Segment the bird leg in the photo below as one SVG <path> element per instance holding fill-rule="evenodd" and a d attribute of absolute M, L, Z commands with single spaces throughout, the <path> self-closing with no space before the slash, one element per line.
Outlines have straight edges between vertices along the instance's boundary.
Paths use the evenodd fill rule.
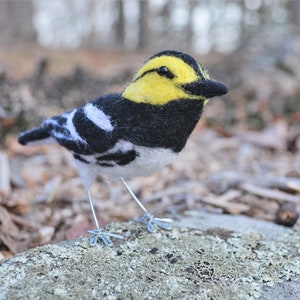
<path fill-rule="evenodd" d="M 156 230 L 153 224 L 155 224 L 163 229 L 167 230 L 171 230 L 172 228 L 173 227 L 168 224 L 169 223 L 173 222 L 173 220 L 168 218 L 156 218 L 152 215 L 151 215 L 140 201 L 133 192 L 126 182 L 123 177 L 120 177 L 120 179 L 123 184 L 127 190 L 139 206 L 144 212 L 143 216 L 136 219 L 133 221 L 146 224 L 147 228 L 147 229 L 150 233 L 154 233 L 157 231 Z"/>
<path fill-rule="evenodd" d="M 99 225 L 96 215 L 90 190 L 89 187 L 87 190 L 89 201 L 90 206 L 94 222 L 95 226 L 95 229 L 91 230 L 88 230 L 88 233 L 92 234 L 92 236 L 90 242 L 90 246 L 95 246 L 98 240 L 100 237 L 106 246 L 111 246 L 114 244 L 113 243 L 109 237 L 123 239 L 123 236 L 116 234 L 108 232 L 104 232 L 103 230 Z"/>

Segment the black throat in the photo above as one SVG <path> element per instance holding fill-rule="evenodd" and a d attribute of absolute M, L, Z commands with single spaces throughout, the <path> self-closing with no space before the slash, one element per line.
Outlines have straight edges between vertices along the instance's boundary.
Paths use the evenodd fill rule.
<path fill-rule="evenodd" d="M 127 140 L 135 144 L 142 146 L 154 147 L 169 148 L 176 152 L 180 152 L 184 147 L 189 136 L 195 127 L 201 116 L 203 109 L 203 100 L 176 100 L 164 105 L 153 105 L 142 103 L 136 103 L 122 98 L 118 104 L 118 111 L 116 111 L 116 105 L 113 110 L 108 107 L 102 107 L 104 111 L 112 116 L 112 120 L 116 122 L 116 127 L 112 135 L 118 139 Z"/>

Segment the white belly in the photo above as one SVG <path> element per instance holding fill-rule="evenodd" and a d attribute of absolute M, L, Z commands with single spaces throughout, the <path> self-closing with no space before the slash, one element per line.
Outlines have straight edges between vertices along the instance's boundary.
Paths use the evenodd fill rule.
<path fill-rule="evenodd" d="M 150 149 L 146 147 L 140 146 L 134 146 L 135 150 L 140 154 L 135 160 L 124 166 L 117 165 L 113 167 L 99 167 L 99 173 L 101 173 L 119 177 L 131 177 L 146 176 L 159 171 L 171 163 L 175 158 L 177 154 L 171 150 L 162 148 L 158 148 Z"/>
<path fill-rule="evenodd" d="M 117 144 L 112 150 L 123 148 L 129 150 L 127 149 L 133 148 L 139 155 L 131 162 L 123 166 L 119 165 L 109 166 L 109 167 L 97 165 L 95 159 L 91 156 L 81 156 L 85 159 L 91 163 L 87 164 L 76 159 L 75 161 L 81 177 L 84 183 L 87 187 L 91 185 L 94 181 L 97 174 L 104 174 L 109 175 L 115 177 L 122 177 L 129 178 L 141 176 L 146 176 L 159 171 L 168 165 L 174 160 L 177 155 L 178 154 L 169 149 L 161 148 L 150 148 L 142 146 L 137 146 L 127 142 L 122 141 Z"/>

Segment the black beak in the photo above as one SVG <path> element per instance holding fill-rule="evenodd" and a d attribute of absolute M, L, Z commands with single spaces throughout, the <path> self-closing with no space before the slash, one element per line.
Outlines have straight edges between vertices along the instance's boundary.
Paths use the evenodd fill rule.
<path fill-rule="evenodd" d="M 228 88 L 223 84 L 214 80 L 198 80 L 181 86 L 184 91 L 192 95 L 205 97 L 206 98 L 211 98 L 216 96 L 220 96 L 225 94 L 228 93 Z"/>

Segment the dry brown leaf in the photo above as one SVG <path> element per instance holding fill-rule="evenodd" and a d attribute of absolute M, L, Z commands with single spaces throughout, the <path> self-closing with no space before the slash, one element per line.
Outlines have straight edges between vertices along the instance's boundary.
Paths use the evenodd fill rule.
<path fill-rule="evenodd" d="M 288 126 L 286 121 L 282 119 L 275 122 L 271 123 L 267 128 L 261 131 L 233 131 L 233 134 L 238 137 L 243 141 L 249 142 L 261 147 L 269 148 L 280 151 L 288 149 L 287 146 L 289 137 L 288 130 Z"/>
<path fill-rule="evenodd" d="M 6 209 L 4 207 L 0 206 L 0 239 L 3 245 L 4 244 L 13 254 L 17 253 L 18 249 L 19 234 L 19 230 L 16 225 L 12 221 L 10 216 Z"/>

